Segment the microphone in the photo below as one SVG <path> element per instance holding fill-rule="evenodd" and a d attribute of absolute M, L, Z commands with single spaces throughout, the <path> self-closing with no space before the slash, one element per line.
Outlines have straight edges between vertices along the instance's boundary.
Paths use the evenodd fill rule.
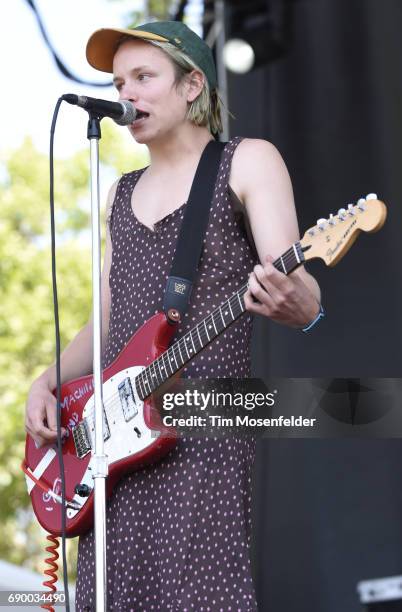
<path fill-rule="evenodd" d="M 110 117 L 119 125 L 128 125 L 134 122 L 137 112 L 133 104 L 126 100 L 115 102 L 84 96 L 79 96 L 75 94 L 64 94 L 61 98 L 70 104 L 78 106 L 103 117 Z"/>

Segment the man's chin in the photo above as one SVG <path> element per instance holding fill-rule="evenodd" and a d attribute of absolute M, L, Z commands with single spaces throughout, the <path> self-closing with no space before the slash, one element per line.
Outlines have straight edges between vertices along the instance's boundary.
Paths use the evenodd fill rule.
<path fill-rule="evenodd" d="M 152 142 L 155 138 L 155 133 L 154 133 L 149 130 L 145 130 L 141 129 L 141 130 L 133 128 L 130 125 L 129 130 L 129 131 L 131 135 L 138 144 L 143 144 L 147 145 Z"/>
<path fill-rule="evenodd" d="M 137 143 L 144 144 L 148 141 L 147 135 L 140 130 L 133 129 L 132 127 L 129 127 L 129 131 L 131 135 Z"/>

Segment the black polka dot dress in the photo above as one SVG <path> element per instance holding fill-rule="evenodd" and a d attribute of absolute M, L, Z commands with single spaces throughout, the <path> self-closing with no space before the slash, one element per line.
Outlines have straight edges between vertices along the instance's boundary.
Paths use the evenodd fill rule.
<path fill-rule="evenodd" d="M 221 438 L 185 438 L 160 462 L 125 477 L 115 489 L 107 508 L 107 586 L 108 610 L 118 611 L 227 612 L 255 612 L 256 605 L 249 560 L 251 477 L 256 441 L 250 437 Z M 110 279 L 112 301 L 108 340 L 104 357 L 104 367 L 114 360 L 137 328 L 162 308 L 163 295 L 184 211 L 185 204 L 155 224 L 153 231 L 139 222 L 132 211 L 131 196 L 143 169 L 122 176 L 119 183 L 110 220 L 113 254 Z M 241 139 L 236 137 L 225 146 L 215 188 L 203 253 L 190 304 L 177 335 L 179 337 L 227 299 L 244 283 L 256 262 L 243 225 L 236 216 L 228 192 L 228 181 L 232 156 Z M 245 377 L 250 375 L 251 316 L 247 312 L 191 361 L 183 376 L 200 378 Z M 79 548 L 76 605 L 79 611 L 95 610 L 95 570 L 93 531 L 80 538 Z"/>

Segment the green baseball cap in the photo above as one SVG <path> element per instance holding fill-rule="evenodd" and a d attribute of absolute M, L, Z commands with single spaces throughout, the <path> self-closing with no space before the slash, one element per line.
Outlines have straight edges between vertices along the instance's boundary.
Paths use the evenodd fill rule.
<path fill-rule="evenodd" d="M 113 60 L 118 44 L 122 37 L 127 36 L 144 40 L 152 40 L 170 43 L 182 51 L 204 72 L 211 90 L 217 88 L 217 80 L 215 64 L 211 50 L 205 42 L 193 31 L 180 21 L 158 21 L 127 29 L 99 29 L 92 34 L 88 41 L 86 49 L 86 56 L 89 64 L 99 71 L 113 73 Z"/>

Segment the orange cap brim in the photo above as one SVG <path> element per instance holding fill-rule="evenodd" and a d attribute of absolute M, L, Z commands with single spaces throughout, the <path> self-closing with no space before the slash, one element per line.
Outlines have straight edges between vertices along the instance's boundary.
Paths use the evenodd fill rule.
<path fill-rule="evenodd" d="M 96 69 L 104 72 L 113 73 L 113 58 L 115 54 L 119 40 L 124 36 L 128 36 L 139 39 L 148 40 L 154 40 L 164 42 L 169 42 L 168 39 L 159 35 L 145 31 L 129 29 L 99 29 L 92 34 L 89 39 L 86 48 L 86 56 L 90 65 Z"/>

